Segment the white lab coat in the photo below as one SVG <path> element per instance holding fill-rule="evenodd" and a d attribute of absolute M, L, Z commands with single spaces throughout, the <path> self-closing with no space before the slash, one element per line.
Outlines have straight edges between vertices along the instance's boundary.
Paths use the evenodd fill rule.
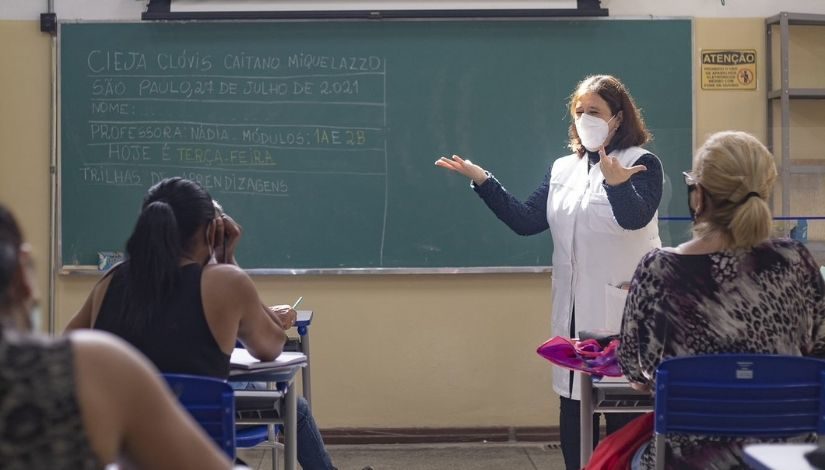
<path fill-rule="evenodd" d="M 604 329 L 619 332 L 627 291 L 617 288 L 621 283 L 630 281 L 637 265 L 645 253 L 661 245 L 656 214 L 646 226 L 638 230 L 626 230 L 619 225 L 614 216 L 604 188 L 600 163 L 593 166 L 588 175 L 588 158 L 572 154 L 556 160 L 551 169 L 547 206 L 547 217 L 554 244 L 552 262 L 552 336 L 570 336 L 571 314 L 575 305 L 575 327 L 577 331 Z M 569 370 L 553 367 L 554 390 L 562 396 L 578 400 L 580 396 L 578 380 L 574 381 L 571 397 Z M 643 155 L 650 152 L 638 147 L 611 152 L 625 168 L 631 166 Z"/>

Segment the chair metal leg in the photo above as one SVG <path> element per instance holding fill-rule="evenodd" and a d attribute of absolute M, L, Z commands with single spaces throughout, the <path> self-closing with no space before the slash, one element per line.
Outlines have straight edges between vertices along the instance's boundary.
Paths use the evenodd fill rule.
<path fill-rule="evenodd" d="M 665 436 L 660 434 L 654 434 L 655 449 L 656 465 L 656 470 L 665 470 L 665 459 L 666 455 L 665 444 Z"/>
<path fill-rule="evenodd" d="M 302 369 L 301 373 L 303 390 L 303 394 L 309 405 L 310 409 L 312 405 L 311 390 L 311 370 L 310 347 L 310 341 L 308 328 L 304 328 L 305 333 L 301 335 L 300 347 L 302 353 L 306 355 L 307 359 L 306 366 Z"/>
<path fill-rule="evenodd" d="M 295 387 L 291 386 L 286 390 L 284 429 L 284 450 L 285 470 L 296 470 L 297 466 L 297 395 Z"/>
<path fill-rule="evenodd" d="M 576 373 L 580 381 L 580 391 L 581 395 L 580 408 L 580 462 L 581 466 L 586 466 L 589 461 L 593 451 L 593 414 L 594 410 L 593 395 L 592 378 L 589 374 L 583 373 Z"/>
<path fill-rule="evenodd" d="M 279 465 L 277 449 L 279 445 L 277 438 L 276 425 L 272 424 L 267 425 L 268 431 L 267 443 L 271 446 L 271 454 L 272 470 L 278 470 Z"/>

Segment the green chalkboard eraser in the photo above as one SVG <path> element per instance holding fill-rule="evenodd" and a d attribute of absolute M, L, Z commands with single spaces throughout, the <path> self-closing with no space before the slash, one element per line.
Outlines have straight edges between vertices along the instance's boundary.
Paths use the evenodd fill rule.
<path fill-rule="evenodd" d="M 97 252 L 99 261 L 98 266 L 99 271 L 106 271 L 112 267 L 116 264 L 124 260 L 124 255 L 122 252 L 110 251 Z"/>

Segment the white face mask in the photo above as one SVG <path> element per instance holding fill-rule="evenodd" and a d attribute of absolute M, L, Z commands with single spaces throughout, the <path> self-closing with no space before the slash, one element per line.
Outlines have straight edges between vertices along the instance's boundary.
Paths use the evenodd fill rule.
<path fill-rule="evenodd" d="M 611 117 L 606 123 L 603 119 L 587 114 L 583 114 L 575 120 L 576 129 L 583 146 L 589 151 L 593 152 L 598 150 L 605 142 L 609 133 L 609 123 L 615 116 Z"/>

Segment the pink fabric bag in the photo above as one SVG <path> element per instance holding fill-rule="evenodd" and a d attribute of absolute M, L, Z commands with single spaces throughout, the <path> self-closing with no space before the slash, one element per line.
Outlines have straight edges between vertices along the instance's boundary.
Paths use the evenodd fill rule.
<path fill-rule="evenodd" d="M 595 339 L 577 340 L 559 336 L 555 336 L 542 344 L 537 349 L 538 354 L 555 365 L 576 371 L 585 372 L 597 376 L 604 376 L 617 377 L 622 376 L 616 353 L 619 343 L 618 339 L 612 339 L 604 349 Z"/>

